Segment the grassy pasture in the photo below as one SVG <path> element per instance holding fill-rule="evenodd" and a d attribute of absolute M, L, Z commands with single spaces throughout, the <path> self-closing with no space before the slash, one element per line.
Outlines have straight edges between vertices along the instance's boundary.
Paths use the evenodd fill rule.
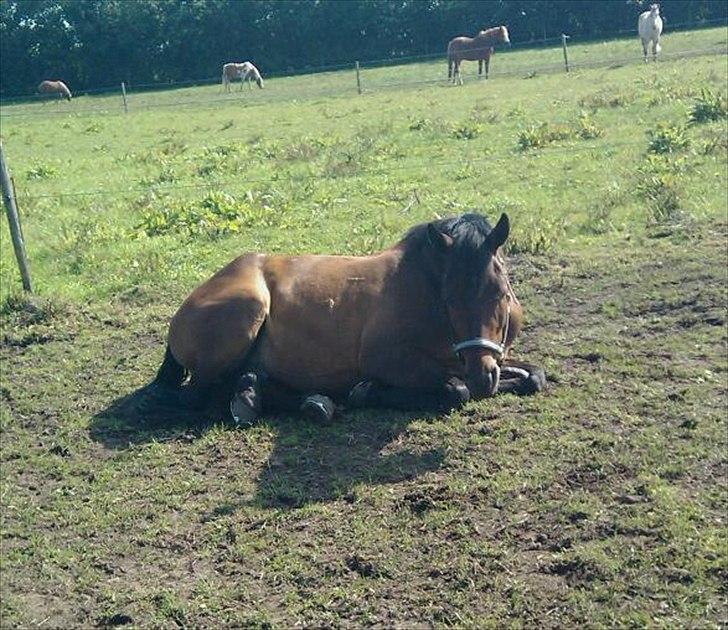
<path fill-rule="evenodd" d="M 222 96 L 217 85 L 130 96 L 131 114 L 120 113 L 120 96 L 81 97 L 71 102 L 3 106 L 2 139 L 17 189 L 38 299 L 22 298 L 5 222 L 0 232 L 2 539 L 2 626 L 97 624 L 289 626 L 294 623 L 404 626 L 603 625 L 718 626 L 726 624 L 726 318 L 728 147 L 725 105 L 728 64 L 725 54 L 665 58 L 660 64 L 622 63 L 642 55 L 638 41 L 571 46 L 572 74 L 550 73 L 546 66 L 561 63 L 561 48 L 496 54 L 492 82 L 473 81 L 475 64 L 466 65 L 464 88 L 418 82 L 442 77 L 443 61 L 363 70 L 365 94 L 356 96 L 353 71 L 268 80 L 265 90 Z M 543 396 L 480 401 L 442 419 L 391 413 L 349 413 L 330 428 L 287 417 L 270 418 L 248 431 L 231 430 L 218 412 L 168 421 L 136 415 L 127 397 L 150 379 L 161 358 L 167 320 L 190 288 L 241 251 L 367 253 L 389 245 L 414 223 L 471 209 L 512 216 L 510 252 L 514 285 L 529 318 L 517 353 L 545 366 L 553 381 Z M 665 53 L 727 45 L 724 28 L 666 36 Z M 606 56 L 615 60 L 607 67 L 587 67 Z"/>

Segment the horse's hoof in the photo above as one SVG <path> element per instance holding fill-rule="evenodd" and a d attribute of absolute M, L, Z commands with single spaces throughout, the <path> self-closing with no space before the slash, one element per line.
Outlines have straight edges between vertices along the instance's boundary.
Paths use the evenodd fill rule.
<path fill-rule="evenodd" d="M 319 423 L 329 423 L 333 418 L 335 411 L 335 407 L 334 403 L 329 397 L 322 395 L 311 395 L 305 399 L 300 408 L 301 413 L 307 420 Z"/>
<path fill-rule="evenodd" d="M 236 426 L 252 426 L 262 410 L 262 404 L 259 381 L 257 375 L 253 373 L 241 375 L 236 390 L 230 402 L 230 410 L 233 421 Z"/>
<path fill-rule="evenodd" d="M 471 397 L 470 390 L 464 382 L 457 378 L 450 378 L 445 385 L 446 396 L 445 405 L 448 410 L 460 408 L 468 402 Z"/>
<path fill-rule="evenodd" d="M 356 384 L 351 390 L 348 396 L 347 402 L 347 406 L 351 408 L 359 408 L 366 407 L 369 396 L 374 382 L 370 380 L 365 380 Z"/>
<path fill-rule="evenodd" d="M 543 390 L 546 386 L 546 376 L 544 370 L 540 368 L 538 368 L 528 373 L 527 377 L 523 379 L 518 388 L 517 393 L 523 395 L 531 395 Z"/>

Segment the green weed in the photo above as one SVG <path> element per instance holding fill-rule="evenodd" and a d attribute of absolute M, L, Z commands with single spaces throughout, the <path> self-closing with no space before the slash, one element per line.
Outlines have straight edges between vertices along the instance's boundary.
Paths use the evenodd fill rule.
<path fill-rule="evenodd" d="M 478 137 L 482 132 L 482 125 L 474 121 L 473 120 L 462 122 L 453 126 L 451 133 L 454 138 L 459 139 L 470 140 Z"/>
<path fill-rule="evenodd" d="M 699 97 L 695 102 L 692 107 L 689 117 L 691 123 L 696 124 L 718 120 L 728 117 L 728 99 L 724 94 L 716 93 L 707 88 L 703 88 Z"/>
<path fill-rule="evenodd" d="M 58 176 L 59 171 L 57 167 L 49 164 L 37 163 L 26 171 L 26 178 L 30 180 L 33 179 L 46 179 Z"/>
<path fill-rule="evenodd" d="M 417 118 L 410 121 L 408 128 L 411 131 L 418 131 L 430 129 L 432 126 L 432 121 L 427 118 Z"/>
<path fill-rule="evenodd" d="M 583 139 L 594 139 L 602 136 L 604 132 L 594 121 L 591 115 L 585 111 L 581 111 L 578 120 L 576 130 L 576 135 Z"/>
<path fill-rule="evenodd" d="M 260 199 L 250 194 L 241 199 L 228 194 L 211 192 L 200 199 L 192 201 L 167 197 L 152 197 L 142 209 L 141 220 L 133 228 L 135 233 L 153 237 L 173 233 L 178 233 L 190 236 L 203 236 L 213 237 L 240 232 L 243 228 L 255 225 L 271 225 L 277 223 L 278 219 L 277 213 Z"/>
<path fill-rule="evenodd" d="M 518 227 L 514 229 L 506 244 L 506 250 L 512 254 L 543 254 L 552 250 L 560 241 L 565 229 L 565 223 L 563 219 L 550 218 L 540 215 L 536 215 L 518 223 Z"/>
<path fill-rule="evenodd" d="M 689 146 L 690 141 L 683 126 L 666 123 L 660 123 L 656 129 L 647 131 L 650 139 L 648 147 L 648 151 L 655 154 L 673 153 L 681 150 Z"/>
<path fill-rule="evenodd" d="M 680 174 L 682 170 L 680 160 L 674 161 L 662 156 L 648 156 L 646 163 L 640 168 L 637 189 L 642 196 L 648 201 L 649 216 L 648 221 L 654 223 L 671 223 L 681 221 L 685 216 L 682 199 L 683 193 Z"/>

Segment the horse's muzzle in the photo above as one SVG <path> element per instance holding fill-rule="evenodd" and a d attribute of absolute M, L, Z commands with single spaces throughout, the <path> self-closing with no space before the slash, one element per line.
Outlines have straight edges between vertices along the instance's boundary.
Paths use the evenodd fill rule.
<path fill-rule="evenodd" d="M 497 393 L 500 381 L 500 368 L 495 360 L 490 355 L 483 358 L 480 368 L 476 374 L 468 374 L 465 380 L 471 394 L 474 399 L 479 399 L 493 396 Z"/>

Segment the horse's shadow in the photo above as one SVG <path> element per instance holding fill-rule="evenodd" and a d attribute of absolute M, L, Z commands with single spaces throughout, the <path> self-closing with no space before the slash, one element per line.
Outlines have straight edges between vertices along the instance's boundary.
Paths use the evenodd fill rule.
<path fill-rule="evenodd" d="M 233 497 L 213 510 L 208 519 L 230 513 L 244 505 L 293 509 L 312 503 L 339 499 L 356 501 L 358 484 L 382 484 L 400 482 L 440 468 L 445 452 L 440 448 L 408 448 L 403 435 L 413 418 L 423 419 L 423 415 L 385 410 L 350 412 L 337 417 L 331 425 L 320 425 L 298 417 L 278 415 L 261 418 L 276 436 L 273 448 L 256 481 L 256 490 L 253 500 L 240 501 Z M 153 441 L 194 441 L 226 417 L 224 401 L 215 401 L 205 413 L 145 407 L 149 389 L 143 388 L 116 400 L 92 418 L 90 438 L 114 450 L 125 450 L 133 446 Z M 246 431 L 251 429 L 242 429 L 226 424 L 230 431 Z"/>

